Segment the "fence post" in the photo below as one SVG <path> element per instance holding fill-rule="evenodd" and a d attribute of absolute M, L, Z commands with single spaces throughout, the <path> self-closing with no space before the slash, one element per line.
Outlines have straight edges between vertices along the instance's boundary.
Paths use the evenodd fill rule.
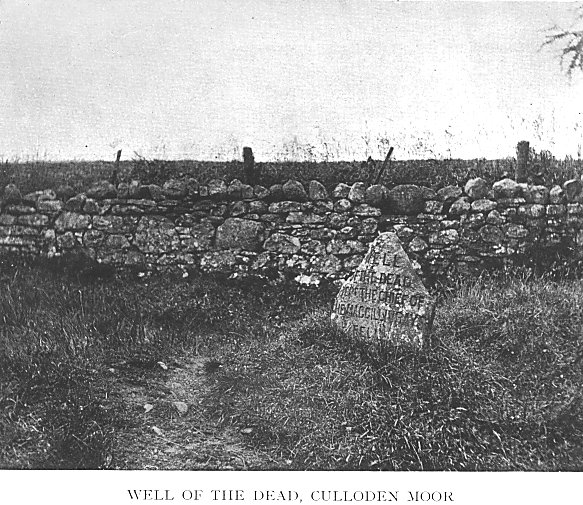
<path fill-rule="evenodd" d="M 516 182 L 526 182 L 528 175 L 529 148 L 529 141 L 520 141 L 517 145 L 517 160 L 515 172 L 515 178 Z"/>
<path fill-rule="evenodd" d="M 117 152 L 113 171 L 110 178 L 110 182 L 114 185 L 117 185 L 119 181 L 119 175 L 118 177 L 119 171 L 119 165 L 122 151 L 120 148 Z"/>
<path fill-rule="evenodd" d="M 375 180 L 374 185 L 379 184 L 379 183 L 386 168 L 389 162 L 394 149 L 394 147 L 390 147 L 390 148 L 382 166 Z"/>
<path fill-rule="evenodd" d="M 244 168 L 246 180 L 246 184 L 254 185 L 257 183 L 256 178 L 257 175 L 255 169 L 254 160 L 254 156 L 251 147 L 243 147 L 243 154 Z"/>

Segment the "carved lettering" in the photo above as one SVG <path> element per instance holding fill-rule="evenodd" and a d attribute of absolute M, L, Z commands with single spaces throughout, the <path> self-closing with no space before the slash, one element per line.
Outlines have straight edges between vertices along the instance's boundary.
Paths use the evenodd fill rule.
<path fill-rule="evenodd" d="M 419 345 L 422 341 L 426 314 L 429 302 L 428 292 L 414 270 L 396 235 L 390 232 L 382 234 L 374 241 L 361 264 L 353 275 L 343 285 L 334 306 L 332 318 L 339 327 L 355 338 L 374 341 L 389 340 L 396 343 L 409 342 Z"/>

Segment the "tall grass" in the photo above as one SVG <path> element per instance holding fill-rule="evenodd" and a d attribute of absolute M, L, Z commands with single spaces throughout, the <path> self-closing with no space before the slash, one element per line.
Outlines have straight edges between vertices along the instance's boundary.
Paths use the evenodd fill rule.
<path fill-rule="evenodd" d="M 187 279 L 158 276 L 141 280 L 124 277 L 81 279 L 54 266 L 33 267 L 0 263 L 0 466 L 7 468 L 133 468 L 119 458 L 120 444 L 137 443 L 142 428 L 122 396 L 123 378 L 107 371 L 121 361 L 139 365 L 139 382 L 157 388 L 166 378 L 155 364 L 188 354 L 223 364 L 207 376 L 204 388 L 194 393 L 199 403 L 185 422 L 190 431 L 210 421 L 225 429 L 253 428 L 240 442 L 271 457 L 271 468 L 318 469 L 461 470 L 583 470 L 582 327 L 583 290 L 578 280 L 560 280 L 508 272 L 443 285 L 434 327 L 436 346 L 419 352 L 390 346 L 379 354 L 364 342 L 355 342 L 335 332 L 328 318 L 334 291 L 331 286 L 316 290 L 194 275 Z M 178 444 L 185 433 L 166 431 L 166 436 Z"/>

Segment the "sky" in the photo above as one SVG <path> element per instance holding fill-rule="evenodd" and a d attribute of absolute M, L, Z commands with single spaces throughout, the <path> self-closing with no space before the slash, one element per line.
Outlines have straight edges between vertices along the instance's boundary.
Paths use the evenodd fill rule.
<path fill-rule="evenodd" d="M 111 160 L 121 148 L 124 160 L 136 157 L 171 159 L 225 160 L 240 159 L 243 146 L 252 146 L 256 160 L 348 160 L 384 157 L 389 145 L 394 146 L 396 159 L 427 158 L 498 158 L 514 155 L 518 140 L 529 140 L 535 149 L 547 149 L 557 156 L 579 156 L 583 142 L 583 74 L 569 79 L 560 68 L 559 47 L 540 48 L 550 27 L 572 25 L 577 4 L 558 2 L 434 2 L 345 0 L 0 0 L 0 160 Z"/>

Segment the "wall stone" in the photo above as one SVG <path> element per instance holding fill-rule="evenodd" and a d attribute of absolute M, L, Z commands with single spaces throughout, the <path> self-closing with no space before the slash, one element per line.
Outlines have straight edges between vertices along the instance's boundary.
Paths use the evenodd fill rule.
<path fill-rule="evenodd" d="M 292 254 L 296 253 L 300 250 L 301 244 L 298 238 L 282 233 L 273 233 L 265 242 L 263 247 L 267 251 L 286 254 Z"/>
<path fill-rule="evenodd" d="M 347 196 L 348 200 L 354 203 L 364 203 L 366 196 L 366 184 L 362 182 L 355 182 L 352 186 Z"/>
<path fill-rule="evenodd" d="M 422 190 L 419 186 L 413 185 L 401 185 L 391 189 L 388 193 L 388 199 L 389 205 L 393 213 L 412 215 L 419 213 L 423 208 L 424 203 Z"/>
<path fill-rule="evenodd" d="M 520 185 L 512 179 L 506 178 L 501 180 L 494 183 L 493 188 L 494 194 L 496 198 L 512 198 L 519 195 L 521 191 Z"/>
<path fill-rule="evenodd" d="M 481 199 L 487 197 L 490 188 L 487 182 L 482 178 L 478 178 L 469 179 L 464 187 L 464 192 L 473 200 Z"/>
<path fill-rule="evenodd" d="M 22 196 L 20 190 L 13 184 L 9 184 L 4 188 L 3 201 L 4 204 L 19 204 L 22 200 Z"/>
<path fill-rule="evenodd" d="M 69 230 L 82 230 L 87 229 L 91 220 L 90 216 L 73 212 L 64 212 L 56 218 L 54 223 L 54 227 L 57 232 L 63 232 Z"/>
<path fill-rule="evenodd" d="M 178 234 L 174 225 L 168 218 L 157 216 L 146 216 L 141 218 L 137 227 L 135 237 L 135 244 L 141 252 L 148 253 L 160 253 L 169 252 L 177 249 L 180 242 Z M 118 226 L 112 226 L 108 229 L 114 229 Z"/>
<path fill-rule="evenodd" d="M 88 197 L 98 199 L 115 198 L 117 195 L 117 190 L 114 185 L 107 181 L 98 181 L 91 186 L 87 189 L 86 193 Z"/>
<path fill-rule="evenodd" d="M 227 218 L 224 223 L 217 228 L 216 237 L 216 244 L 219 249 L 243 249 L 251 251 L 255 251 L 260 248 L 262 240 L 261 240 L 264 227 L 262 223 L 239 218 Z"/>
<path fill-rule="evenodd" d="M 518 183 L 510 179 L 498 180 L 491 189 L 482 179 L 471 179 L 462 187 L 450 186 L 436 190 L 410 184 L 391 188 L 359 182 L 350 186 L 340 183 L 329 193 L 319 181 L 311 181 L 306 186 L 295 180 L 271 187 L 249 186 L 238 180 L 229 181 L 213 180 L 202 186 L 192 179 L 167 181 L 162 187 L 153 185 L 141 186 L 137 180 L 115 186 L 102 180 L 81 193 L 74 194 L 70 187 L 38 191 L 23 196 L 15 185 L 6 186 L 0 200 L 0 254 L 49 257 L 62 255 L 74 250 L 84 250 L 88 256 L 120 268 L 129 267 L 146 270 L 191 269 L 239 274 L 275 272 L 344 279 L 360 263 L 367 248 L 380 231 L 395 231 L 406 250 L 425 271 L 439 276 L 448 267 L 463 272 L 477 271 L 495 264 L 511 263 L 565 244 L 583 258 L 583 189 L 578 178 L 552 188 Z"/>
<path fill-rule="evenodd" d="M 312 200 L 324 200 L 328 199 L 328 194 L 325 186 L 316 180 L 312 180 L 309 184 L 309 198 Z"/>
<path fill-rule="evenodd" d="M 289 200 L 303 202 L 308 200 L 308 196 L 302 184 L 298 181 L 292 180 L 288 180 L 282 187 L 283 194 L 285 198 Z"/>

